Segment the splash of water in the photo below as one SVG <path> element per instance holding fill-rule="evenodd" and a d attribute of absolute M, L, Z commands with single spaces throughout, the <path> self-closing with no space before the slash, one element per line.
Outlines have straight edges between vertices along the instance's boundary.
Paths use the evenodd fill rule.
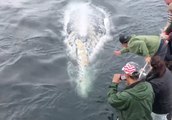
<path fill-rule="evenodd" d="M 109 16 L 104 10 L 95 6 L 90 3 L 80 3 L 76 2 L 78 3 L 71 3 L 67 8 L 64 15 L 64 28 L 66 35 L 65 43 L 67 47 L 67 52 L 70 58 L 68 68 L 69 75 L 71 79 L 71 83 L 75 85 L 78 94 L 83 97 L 87 97 L 89 92 L 91 91 L 93 82 L 95 78 L 94 74 L 94 70 L 91 65 L 90 63 L 94 63 L 95 57 L 96 59 L 96 54 L 99 52 L 103 45 L 107 40 L 107 38 L 109 35 L 109 29 L 110 25 Z"/>

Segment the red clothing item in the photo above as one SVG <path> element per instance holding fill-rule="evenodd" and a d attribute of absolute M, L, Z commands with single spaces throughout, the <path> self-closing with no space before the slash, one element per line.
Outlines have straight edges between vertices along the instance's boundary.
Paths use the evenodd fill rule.
<path fill-rule="evenodd" d="M 164 0 L 167 5 L 169 5 L 172 1 L 172 0 Z"/>

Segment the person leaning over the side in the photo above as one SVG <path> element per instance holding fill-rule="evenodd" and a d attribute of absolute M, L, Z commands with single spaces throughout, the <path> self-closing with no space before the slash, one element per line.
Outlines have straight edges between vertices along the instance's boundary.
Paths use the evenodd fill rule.
<path fill-rule="evenodd" d="M 170 2 L 170 1 L 167 1 L 166 2 L 168 5 L 168 10 L 170 14 L 171 12 L 171 18 L 170 16 L 171 19 L 167 20 L 169 21 L 163 32 L 160 34 L 161 38 L 167 41 L 168 41 L 167 49 L 167 53 L 165 59 L 166 66 L 171 70 L 172 70 L 172 8 L 172 3 L 168 4 L 168 2 Z M 172 0 L 171 0 L 171 3 L 172 1 Z"/>
<path fill-rule="evenodd" d="M 167 6 L 168 10 L 168 19 L 166 24 L 162 32 L 166 30 L 172 22 L 172 13 L 169 9 L 169 6 L 172 2 L 172 0 L 164 0 Z"/>
<path fill-rule="evenodd" d="M 167 50 L 167 44 L 163 41 L 165 40 L 161 40 L 159 36 L 147 35 L 134 35 L 132 36 L 120 35 L 119 40 L 123 47 L 123 49 L 114 51 L 114 54 L 118 56 L 124 53 L 125 53 L 129 52 L 134 53 L 138 55 L 143 56 L 145 57 L 145 61 L 149 63 L 151 59 L 152 56 L 157 55 L 158 55 L 164 60 Z"/>
<path fill-rule="evenodd" d="M 121 92 L 118 92 L 117 90 L 119 82 L 120 84 L 121 79 L 121 75 L 119 74 L 114 74 L 114 76 L 112 82 L 112 83 L 109 88 L 108 97 L 108 102 L 112 107 L 116 108 L 119 112 L 119 117 L 118 115 L 119 120 L 152 120 L 151 114 L 152 110 L 152 106 L 154 98 L 154 93 L 151 84 L 147 82 L 139 80 L 138 64 L 137 64 L 133 62 L 129 62 L 124 66 L 122 70 L 124 71 L 126 79 L 127 86 L 126 89 Z"/>
<path fill-rule="evenodd" d="M 168 68 L 169 69 L 172 71 L 172 22 L 164 32 L 164 35 L 161 34 L 161 36 L 164 40 L 168 41 L 167 48 L 167 52 L 164 60 L 166 65 Z M 171 6 L 172 8 L 172 3 Z"/>
<path fill-rule="evenodd" d="M 150 63 L 152 67 L 152 69 L 148 75 L 147 76 L 146 81 L 150 82 L 151 86 L 152 85 L 155 95 L 155 97 L 153 105 L 153 112 L 157 114 L 168 114 L 167 116 L 168 120 L 172 120 L 172 76 L 171 72 L 167 69 L 163 60 L 161 60 L 159 56 L 153 56 Z M 157 120 L 156 118 L 155 120 Z"/>

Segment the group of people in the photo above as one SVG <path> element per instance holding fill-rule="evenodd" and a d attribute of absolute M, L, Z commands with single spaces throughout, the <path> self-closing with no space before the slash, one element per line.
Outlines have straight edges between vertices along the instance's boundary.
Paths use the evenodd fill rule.
<path fill-rule="evenodd" d="M 112 83 L 109 88 L 108 96 L 108 100 L 109 104 L 115 108 L 118 112 L 118 119 L 121 120 L 158 120 L 165 116 L 165 119 L 172 120 L 172 74 L 170 70 L 172 70 L 172 12 L 172 0 L 164 0 L 168 6 L 169 15 L 169 19 L 167 24 L 160 35 L 161 36 L 147 35 L 135 35 L 131 36 L 121 35 L 119 37 L 119 42 L 123 45 L 123 49 L 118 51 L 114 51 L 114 54 L 118 56 L 124 53 L 130 52 L 145 57 L 145 62 L 151 66 L 151 69 L 148 74 L 144 77 L 140 77 L 142 70 L 137 63 L 133 62 L 128 62 L 122 69 L 125 74 L 114 74 L 113 78 Z M 122 91 L 118 92 L 118 86 L 121 80 L 125 80 L 128 86 Z"/>

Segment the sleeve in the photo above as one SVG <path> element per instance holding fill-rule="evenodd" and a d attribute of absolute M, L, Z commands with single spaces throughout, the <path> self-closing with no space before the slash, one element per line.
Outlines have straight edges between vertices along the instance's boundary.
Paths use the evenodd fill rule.
<path fill-rule="evenodd" d="M 170 11 L 168 14 L 168 20 L 166 25 L 164 29 L 165 34 L 169 35 L 170 32 L 172 32 L 172 13 Z"/>
<path fill-rule="evenodd" d="M 166 29 L 165 32 L 168 36 L 172 31 L 172 23 L 170 23 Z"/>
<path fill-rule="evenodd" d="M 168 23 L 172 23 L 172 13 L 170 12 L 168 12 Z"/>
<path fill-rule="evenodd" d="M 129 52 L 129 49 L 128 48 L 124 48 L 120 50 L 121 52 L 121 54 Z"/>
<path fill-rule="evenodd" d="M 131 49 L 131 53 L 132 52 L 139 55 L 145 56 L 149 56 L 149 51 L 144 41 L 134 41 L 136 42 L 132 43 L 133 44 L 129 46 L 129 49 Z"/>
<path fill-rule="evenodd" d="M 112 86 L 111 84 L 110 89 L 108 93 L 108 103 L 112 105 L 110 106 L 112 106 L 119 110 L 123 110 L 127 108 L 129 106 L 130 98 L 129 100 L 130 97 L 128 93 L 123 91 L 124 92 L 117 92 L 117 87 L 118 85 L 114 83 L 112 83 Z"/>

